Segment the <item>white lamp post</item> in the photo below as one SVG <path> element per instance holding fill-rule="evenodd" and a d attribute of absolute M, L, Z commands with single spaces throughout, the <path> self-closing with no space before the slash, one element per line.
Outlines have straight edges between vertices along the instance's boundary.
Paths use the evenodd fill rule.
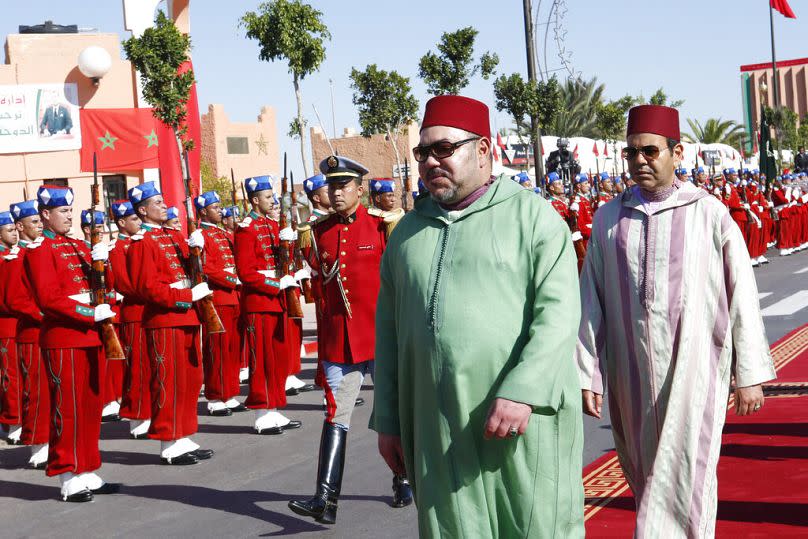
<path fill-rule="evenodd" d="M 110 54 L 103 48 L 99 46 L 89 46 L 82 51 L 79 56 L 77 61 L 78 67 L 82 74 L 91 79 L 94 86 L 98 86 L 100 79 L 108 73 L 111 67 L 112 61 Z"/>

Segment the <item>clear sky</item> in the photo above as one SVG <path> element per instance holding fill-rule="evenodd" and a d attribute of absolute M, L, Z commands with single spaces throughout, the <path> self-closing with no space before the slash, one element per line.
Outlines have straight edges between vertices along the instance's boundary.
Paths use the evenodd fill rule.
<path fill-rule="evenodd" d="M 740 65 L 770 61 L 768 0 L 721 1 L 687 0 L 653 3 L 631 1 L 567 0 L 565 47 L 572 55 L 572 65 L 587 79 L 595 75 L 605 85 L 608 98 L 617 98 L 628 93 L 650 95 L 661 85 L 672 98 L 686 100 L 681 109 L 683 129 L 687 129 L 685 118 L 704 120 L 710 117 L 741 120 Z M 387 70 L 394 69 L 409 77 L 422 111 L 428 96 L 417 74 L 418 58 L 434 47 L 442 33 L 470 25 L 479 30 L 477 51 L 495 51 L 500 57 L 499 73 L 526 72 L 521 0 L 479 1 L 409 0 L 405 3 L 380 0 L 310 0 L 322 13 L 332 35 L 322 69 L 302 82 L 305 111 L 310 126 L 317 123 L 311 104 L 315 103 L 329 133 L 332 129 L 329 79 L 333 80 L 337 134 L 346 126 L 359 129 L 348 76 L 352 67 L 362 69 L 372 62 Z M 289 122 L 296 113 L 291 79 L 284 64 L 258 61 L 258 43 L 247 40 L 238 25 L 239 16 L 258 7 L 257 0 L 197 0 L 191 3 L 191 33 L 201 112 L 206 112 L 209 103 L 222 103 L 232 121 L 254 121 L 263 105 L 276 107 L 281 151 L 288 151 L 290 163 L 302 177 L 298 142 L 286 137 Z M 59 24 L 75 24 L 129 37 L 124 28 L 121 0 L 87 0 L 69 3 L 62 0 L 32 0 L 28 2 L 4 2 L 0 36 L 17 32 L 18 24 L 37 24 L 49 19 Z M 808 1 L 790 0 L 798 19 L 786 19 L 775 12 L 777 57 L 781 60 L 808 57 Z M 463 93 L 489 103 L 497 128 L 510 124 L 507 115 L 494 111 L 492 82 L 476 78 Z M 551 38 L 550 64 L 558 66 Z M 543 12 L 551 0 L 543 0 Z"/>

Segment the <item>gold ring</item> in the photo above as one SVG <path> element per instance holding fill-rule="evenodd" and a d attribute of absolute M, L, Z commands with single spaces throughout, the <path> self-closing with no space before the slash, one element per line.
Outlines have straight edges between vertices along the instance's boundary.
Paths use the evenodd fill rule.
<path fill-rule="evenodd" d="M 753 411 L 757 411 L 761 409 L 762 406 L 760 404 L 756 404 L 753 409 Z"/>
<path fill-rule="evenodd" d="M 512 437 L 516 437 L 518 434 L 518 429 L 515 427 L 511 427 L 509 431 L 509 435 Z"/>

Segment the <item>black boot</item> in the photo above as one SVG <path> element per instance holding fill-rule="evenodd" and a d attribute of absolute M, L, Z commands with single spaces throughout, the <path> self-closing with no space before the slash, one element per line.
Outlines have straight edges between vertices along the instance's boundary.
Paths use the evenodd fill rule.
<path fill-rule="evenodd" d="M 288 503 L 289 508 L 297 514 L 312 517 L 319 522 L 332 525 L 336 521 L 337 501 L 340 494 L 344 464 L 347 430 L 324 421 L 321 439 L 317 479 L 316 493 L 314 497 L 308 500 L 293 500 Z"/>
<path fill-rule="evenodd" d="M 411 486 L 406 476 L 394 475 L 393 478 L 393 498 L 392 507 L 397 508 L 401 508 L 410 505 L 413 500 L 413 495 Z"/>

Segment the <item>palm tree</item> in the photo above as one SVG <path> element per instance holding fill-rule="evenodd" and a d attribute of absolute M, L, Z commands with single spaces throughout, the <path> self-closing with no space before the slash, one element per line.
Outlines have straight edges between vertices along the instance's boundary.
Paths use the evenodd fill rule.
<path fill-rule="evenodd" d="M 718 143 L 723 143 L 738 149 L 744 141 L 745 131 L 742 126 L 731 120 L 724 121 L 720 118 L 710 118 L 703 125 L 697 120 L 687 120 L 692 132 L 683 135 L 683 140 L 692 143 L 697 142 L 705 144 Z"/>
<path fill-rule="evenodd" d="M 605 86 L 597 83 L 597 79 L 594 77 L 586 82 L 579 79 L 568 79 L 560 87 L 563 106 L 546 130 L 547 133 L 561 137 L 597 137 L 596 116 L 598 106 L 602 103 Z"/>

